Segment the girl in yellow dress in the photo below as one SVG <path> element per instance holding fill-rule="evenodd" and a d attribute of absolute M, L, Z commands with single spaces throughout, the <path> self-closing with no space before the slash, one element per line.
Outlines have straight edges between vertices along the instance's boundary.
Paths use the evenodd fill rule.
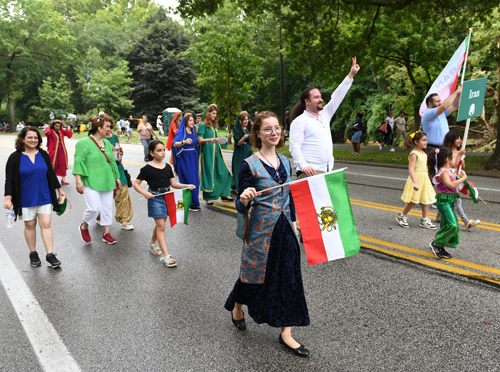
<path fill-rule="evenodd" d="M 406 204 L 402 212 L 398 215 L 396 219 L 400 226 L 405 228 L 409 228 L 407 215 L 416 203 L 420 203 L 422 208 L 422 215 L 420 227 L 433 230 L 438 228 L 428 219 L 429 206 L 436 202 L 435 193 L 428 175 L 427 166 L 427 154 L 423 151 L 427 146 L 427 137 L 425 133 L 419 131 L 407 137 L 404 144 L 405 149 L 413 148 L 409 156 L 409 176 L 403 193 L 401 198 Z"/>

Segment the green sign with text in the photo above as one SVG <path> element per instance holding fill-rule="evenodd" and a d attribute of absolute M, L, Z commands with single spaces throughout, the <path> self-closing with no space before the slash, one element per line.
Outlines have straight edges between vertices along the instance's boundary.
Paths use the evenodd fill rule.
<path fill-rule="evenodd" d="M 463 85 L 458 114 L 457 121 L 460 121 L 479 116 L 482 114 L 483 110 L 484 100 L 487 81 L 487 77 L 475 80 L 465 81 Z"/>

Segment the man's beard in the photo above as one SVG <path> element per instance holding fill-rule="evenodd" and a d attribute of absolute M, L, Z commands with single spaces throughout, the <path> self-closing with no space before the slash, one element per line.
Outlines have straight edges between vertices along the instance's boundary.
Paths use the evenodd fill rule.
<path fill-rule="evenodd" d="M 317 106 L 318 111 L 323 109 L 323 103 L 318 103 Z"/>

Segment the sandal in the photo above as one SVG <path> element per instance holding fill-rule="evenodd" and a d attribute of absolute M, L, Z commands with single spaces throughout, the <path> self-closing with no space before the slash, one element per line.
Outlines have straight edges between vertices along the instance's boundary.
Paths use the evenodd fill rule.
<path fill-rule="evenodd" d="M 165 257 L 160 258 L 160 261 L 163 262 L 166 267 L 173 267 L 177 266 L 175 259 L 173 259 L 171 254 L 170 254 Z"/>
<path fill-rule="evenodd" d="M 149 247 L 153 255 L 160 255 L 162 252 L 158 245 L 156 243 L 154 244 L 149 244 Z"/>

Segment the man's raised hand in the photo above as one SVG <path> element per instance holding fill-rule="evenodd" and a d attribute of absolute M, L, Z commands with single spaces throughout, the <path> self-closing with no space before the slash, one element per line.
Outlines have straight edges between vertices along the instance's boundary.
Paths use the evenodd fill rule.
<path fill-rule="evenodd" d="M 353 58 L 352 59 L 352 65 L 351 70 L 349 74 L 349 78 L 352 79 L 353 79 L 354 75 L 355 75 L 359 72 L 360 68 L 360 67 L 357 63 L 357 58 L 355 57 Z"/>

